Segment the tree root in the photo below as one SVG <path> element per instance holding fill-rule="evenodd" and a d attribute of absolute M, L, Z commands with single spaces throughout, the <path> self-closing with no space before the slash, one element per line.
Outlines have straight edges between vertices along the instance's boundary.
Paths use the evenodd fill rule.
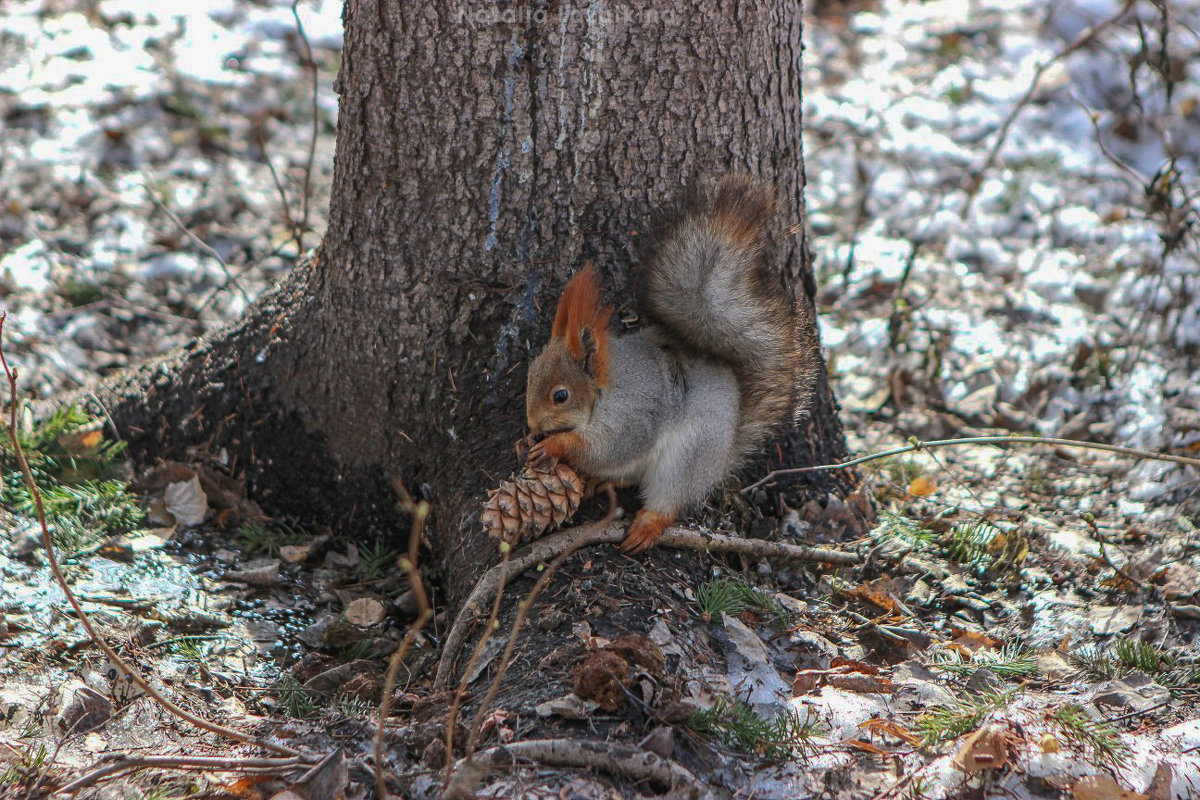
<path fill-rule="evenodd" d="M 667 792 L 670 797 L 699 800 L 711 797 L 711 793 L 687 770 L 677 763 L 638 748 L 596 740 L 570 740 L 555 739 L 523 741 L 494 747 L 459 761 L 455 766 L 453 778 L 445 788 L 443 800 L 461 800 L 472 796 L 477 785 L 489 773 L 501 768 L 516 766 L 517 760 L 529 760 L 547 766 L 576 767 L 609 772 L 633 781 L 646 781 Z"/>
<path fill-rule="evenodd" d="M 536 540 L 523 552 L 515 554 L 506 562 L 492 568 L 481 577 L 463 605 L 447 637 L 434 682 L 434 691 L 446 689 L 453 675 L 455 661 L 467 637 L 470 624 L 501 587 L 531 567 L 552 559 L 564 552 L 590 545 L 621 542 L 625 535 L 625 527 L 616 525 L 601 526 L 581 525 Z M 766 558 L 784 561 L 820 562 L 842 565 L 855 565 L 862 562 L 862 558 L 854 553 L 755 539 L 749 539 L 672 527 L 666 530 L 659 542 L 659 546 L 743 555 L 752 558 Z"/>

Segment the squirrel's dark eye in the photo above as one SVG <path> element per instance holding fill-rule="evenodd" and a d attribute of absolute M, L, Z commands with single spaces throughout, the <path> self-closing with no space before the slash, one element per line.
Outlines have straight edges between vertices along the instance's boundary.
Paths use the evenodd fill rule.
<path fill-rule="evenodd" d="M 559 388 L 553 392 L 552 398 L 555 404 L 561 404 L 567 401 L 569 394 L 565 388 Z"/>

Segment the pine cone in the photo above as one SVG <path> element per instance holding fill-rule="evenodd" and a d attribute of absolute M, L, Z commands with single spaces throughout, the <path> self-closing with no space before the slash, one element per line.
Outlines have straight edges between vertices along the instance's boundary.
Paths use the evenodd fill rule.
<path fill-rule="evenodd" d="M 536 469 L 529 465 L 513 480 L 502 482 L 499 487 L 490 493 L 480 517 L 486 532 L 494 538 L 500 538 L 514 546 L 538 537 L 550 529 L 563 523 L 577 511 L 582 500 L 583 482 L 578 474 L 563 462 L 546 469 Z"/>

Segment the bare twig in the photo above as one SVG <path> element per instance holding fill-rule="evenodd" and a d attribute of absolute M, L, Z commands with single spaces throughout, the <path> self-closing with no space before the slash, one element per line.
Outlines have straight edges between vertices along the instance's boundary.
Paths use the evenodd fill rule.
<path fill-rule="evenodd" d="M 498 626 L 498 619 L 505 587 L 501 585 L 496 592 L 489 615 L 485 623 L 483 631 L 464 669 L 462 678 L 453 696 L 447 717 L 445 743 L 447 757 L 445 783 L 449 784 L 452 777 L 454 740 L 459 710 L 466 693 L 473 672 L 493 632 Z M 498 565 L 501 569 L 510 562 L 511 546 L 506 542 L 502 542 L 500 548 L 502 555 L 502 562 Z"/>
<path fill-rule="evenodd" d="M 1047 445 L 1095 450 L 1120 454 L 1142 459 L 1164 461 L 1200 468 L 1200 459 L 1115 445 L 1047 437 L 1025 436 L 981 436 L 944 440 L 919 441 L 913 438 L 908 445 L 860 457 L 841 463 L 782 469 L 771 471 L 761 479 L 742 489 L 742 493 L 747 493 L 780 477 L 818 471 L 843 469 L 909 452 L 946 447 L 986 444 L 1012 444 Z"/>
<path fill-rule="evenodd" d="M 311 111 L 312 123 L 308 153 L 304 172 L 303 191 L 302 217 L 297 233 L 297 245 L 298 253 L 303 252 L 303 235 L 308 229 L 310 213 L 311 185 L 311 177 L 314 161 L 319 122 L 318 109 L 318 72 L 311 45 L 298 12 L 298 0 L 293 0 L 291 8 L 298 34 L 305 49 L 305 57 L 311 72 Z"/>
<path fill-rule="evenodd" d="M 680 764 L 641 749 L 598 740 L 530 740 L 493 747 L 476 755 L 468 764 L 466 758 L 456 766 L 454 781 L 447 787 L 443 797 L 449 799 L 470 797 L 473 787 L 489 773 L 497 769 L 516 766 L 519 759 L 549 766 L 578 767 L 617 774 L 632 781 L 645 781 L 667 791 L 671 797 L 697 799 L 711 797 L 708 789 Z"/>
<path fill-rule="evenodd" d="M 279 175 L 267 150 L 262 123 L 256 123 L 256 133 L 262 157 L 271 177 L 280 199 L 282 213 L 286 224 L 292 233 L 292 237 L 297 243 L 297 256 L 302 252 L 301 248 L 302 236 L 297 222 L 292 215 L 286 191 Z"/>
<path fill-rule="evenodd" d="M 1152 713 L 1158 710 L 1170 706 L 1176 699 L 1172 697 L 1146 708 L 1133 711 L 1113 717 L 1105 718 L 1103 721 L 1107 723 L 1113 723 Z"/>
<path fill-rule="evenodd" d="M 498 589 L 529 568 L 554 558 L 568 549 L 573 551 L 585 546 L 620 542 L 626 535 L 625 527 L 617 525 L 603 526 L 581 525 L 536 540 L 525 550 L 515 555 L 507 564 L 494 567 L 482 576 L 465 602 L 447 637 L 434 681 L 434 689 L 445 689 L 454 672 L 454 663 L 467 635 L 470 623 Z M 747 539 L 672 527 L 664 532 L 658 544 L 667 547 L 743 555 L 753 558 L 769 558 L 784 561 L 816 562 L 840 565 L 861 564 L 861 557 L 854 553 L 755 539 Z"/>
<path fill-rule="evenodd" d="M 216 260 L 224 272 L 227 282 L 233 284 L 247 304 L 251 304 L 251 299 L 245 289 L 233 274 L 228 264 L 217 250 L 202 240 L 188 228 L 186 224 L 161 200 L 148 184 L 143 183 L 143 187 L 155 205 L 169 217 L 190 240 L 205 253 Z"/>
<path fill-rule="evenodd" d="M 967 188 L 966 199 L 961 212 L 961 218 L 965 219 L 969 214 L 975 198 L 985 176 L 995 164 L 1006 141 L 1012 124 L 1033 98 L 1047 69 L 1059 61 L 1091 43 L 1103 32 L 1119 21 L 1133 8 L 1138 0 L 1125 0 L 1116 13 L 1082 31 L 1076 38 L 1045 61 L 1038 64 L 1031 81 L 1025 92 L 1013 107 L 1003 122 L 982 166 L 972 176 L 971 181 Z"/>
<path fill-rule="evenodd" d="M 1108 540 L 1101 532 L 1093 514 L 1089 512 L 1083 515 L 1083 519 L 1093 537 L 1097 541 L 1102 560 L 1121 578 L 1131 587 L 1145 586 L 1152 590 L 1152 586 L 1131 576 L 1113 561 L 1107 551 Z"/>
<path fill-rule="evenodd" d="M 408 555 L 400 561 L 400 567 L 407 572 L 410 586 L 418 605 L 418 615 L 390 660 L 383 685 L 374 740 L 374 761 L 377 793 L 380 800 L 386 800 L 388 793 L 386 787 L 386 772 L 384 768 L 383 737 L 386 722 L 390 709 L 391 697 L 396 678 L 405 656 L 420 632 L 433 616 L 433 611 L 428 598 L 418 566 L 419 549 L 426 521 L 430 512 L 430 504 L 426 501 L 415 502 L 411 495 L 398 479 L 393 479 L 392 486 L 400 497 L 400 509 L 412 516 Z"/>
<path fill-rule="evenodd" d="M 465 748 L 465 758 L 469 764 L 475 750 L 484 721 L 506 672 L 511 662 L 517 639 L 530 610 L 557 570 L 581 545 L 577 544 L 574 548 L 564 550 L 546 569 L 525 598 L 521 601 L 504 650 L 499 660 L 493 680 L 478 707 L 470 728 Z M 609 506 L 604 518 L 593 524 L 597 528 L 603 528 L 615 519 L 619 508 L 616 493 L 611 484 L 606 484 Z M 453 751 L 447 748 L 448 765 L 452 761 Z M 499 607 L 498 601 L 493 608 L 493 615 L 498 613 Z M 451 772 L 447 772 L 447 786 L 451 783 Z M 506 548 L 504 557 L 507 561 L 509 553 Z"/>
<path fill-rule="evenodd" d="M 17 430 L 17 371 L 9 366 L 3 345 L 3 327 L 7 313 L 0 313 L 0 362 L 8 381 L 11 401 L 8 425 L 9 440 L 35 508 L 36 518 L 41 530 L 43 545 L 52 574 L 78 619 L 91 639 L 117 669 L 128 676 L 132 682 L 166 711 L 199 728 L 226 738 L 252 745 L 283 755 L 312 762 L 318 758 L 279 744 L 251 736 L 200 717 L 181 707 L 159 692 L 103 639 L 80 604 L 61 569 L 47 524 L 41 494 L 28 463 Z"/>
<path fill-rule="evenodd" d="M 250 758 L 238 759 L 223 757 L 184 756 L 126 756 L 90 772 L 57 790 L 56 794 L 71 794 L 115 775 L 149 769 L 203 770 L 210 772 L 231 772 L 273 774 L 308 767 L 307 761 L 302 757 L 282 758 Z"/>
<path fill-rule="evenodd" d="M 486 714 L 490 708 L 511 660 L 517 639 L 530 610 L 557 570 L 581 545 L 577 544 L 574 548 L 565 550 L 546 568 L 526 597 L 521 600 L 503 652 L 498 663 L 492 682 L 479 705 L 469 731 L 464 756 L 469 760 L 474 752 Z"/>

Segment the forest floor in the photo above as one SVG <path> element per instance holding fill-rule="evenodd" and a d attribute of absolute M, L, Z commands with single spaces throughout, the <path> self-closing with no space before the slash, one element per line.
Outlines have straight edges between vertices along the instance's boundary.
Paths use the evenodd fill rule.
<path fill-rule="evenodd" d="M 533 709 L 499 703 L 483 721 L 483 747 L 547 731 L 645 732 L 644 746 L 709 777 L 717 796 L 1200 798 L 1200 474 L 1195 467 L 1060 446 L 967 446 L 914 452 L 863 466 L 881 521 L 873 530 L 831 532 L 802 512 L 767 533 L 864 555 L 857 568 L 722 561 L 701 575 L 665 568 L 658 586 L 607 585 L 601 555 L 570 567 L 572 586 L 595 584 L 619 614 L 621 592 L 661 591 L 688 598 L 691 634 L 669 620 L 641 621 L 646 637 L 618 643 L 568 610 L 576 590 L 550 590 L 536 625 L 567 642 L 529 665 L 562 695 Z M 1200 457 L 1200 216 L 1194 198 L 1200 154 L 1200 1 L 1176 2 L 824 2 L 809 16 L 805 106 L 809 220 L 820 289 L 822 334 L 852 451 L 861 455 L 918 440 L 1008 434 L 1061 437 Z M 322 235 L 331 174 L 340 36 L 339 3 L 299 6 L 303 36 L 287 3 L 194 0 L 187 15 L 163 15 L 138 0 L 9 0 L 0 16 L 0 289 L 7 316 L 3 346 L 27 396 L 47 397 L 171 349 L 236 316 Z M 65 412 L 37 423 L 22 414 L 22 436 L 51 509 L 55 541 L 87 613 L 155 685 L 189 709 L 309 752 L 341 751 L 294 790 L 307 800 L 373 792 L 371 740 L 383 666 L 416 612 L 393 541 L 362 545 L 266 516 L 221 472 L 199 463 L 165 464 L 132 476 L 100 422 Z M 85 792 L 106 797 L 268 796 L 284 784 L 234 770 L 259 753 L 167 717 L 93 647 L 53 583 L 13 460 L 6 454 L 0 508 L 0 797 L 34 797 L 91 774 Z M 435 797 L 446 755 L 428 686 L 447 620 L 440 614 L 407 659 L 387 727 L 387 764 L 407 796 Z M 614 797 L 611 776 L 545 769 L 508 771 L 483 782 L 482 796 Z M 198 771 L 124 762 L 126 771 L 99 777 L 114 756 L 223 757 Z M 614 657 L 632 670 L 617 695 L 570 676 Z M 467 682 L 477 692 L 500 653 L 491 646 Z"/>

